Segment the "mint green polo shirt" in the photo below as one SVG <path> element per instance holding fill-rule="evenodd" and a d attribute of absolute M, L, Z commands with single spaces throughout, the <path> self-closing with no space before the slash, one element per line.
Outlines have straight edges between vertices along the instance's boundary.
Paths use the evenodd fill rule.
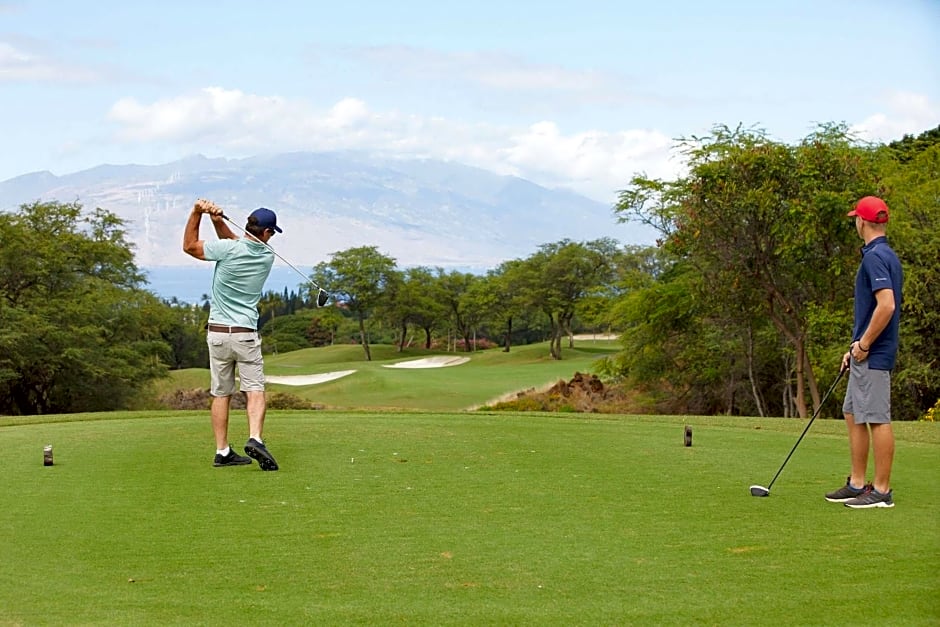
<path fill-rule="evenodd" d="M 267 247 L 260 243 L 244 238 L 237 239 L 224 239 L 204 242 L 204 258 L 215 263 L 212 285 L 209 322 L 231 326 L 241 326 L 257 329 L 258 314 L 257 305 L 260 299 L 263 286 L 268 277 L 273 265 L 274 255 Z"/>

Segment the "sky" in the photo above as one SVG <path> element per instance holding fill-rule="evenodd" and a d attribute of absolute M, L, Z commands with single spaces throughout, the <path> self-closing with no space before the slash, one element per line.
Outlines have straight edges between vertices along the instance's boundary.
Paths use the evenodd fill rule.
<path fill-rule="evenodd" d="M 202 2 L 167 0 L 145 2 L 0 0 L 0 181 L 44 169 L 60 176 L 102 164 L 160 164 L 196 154 L 233 158 L 293 151 L 357 150 L 394 157 L 440 158 L 526 178 L 549 187 L 564 187 L 610 204 L 635 174 L 670 178 L 683 170 L 678 140 L 706 134 L 718 124 L 759 128 L 780 141 L 799 141 L 821 123 L 846 123 L 864 140 L 888 141 L 940 125 L 940 0 L 790 0 L 785 2 L 672 0 L 490 1 L 234 1 Z"/>

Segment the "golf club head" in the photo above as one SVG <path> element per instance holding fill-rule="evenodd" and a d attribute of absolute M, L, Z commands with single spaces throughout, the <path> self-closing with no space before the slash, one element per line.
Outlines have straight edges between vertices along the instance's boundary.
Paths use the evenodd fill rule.
<path fill-rule="evenodd" d="M 328 292 L 319 287 L 317 297 L 317 307 L 323 307 L 328 302 L 329 296 Z"/>
<path fill-rule="evenodd" d="M 762 486 L 756 485 L 751 485 L 750 488 L 750 493 L 752 496 L 763 497 L 768 497 L 770 494 L 769 489 Z"/>

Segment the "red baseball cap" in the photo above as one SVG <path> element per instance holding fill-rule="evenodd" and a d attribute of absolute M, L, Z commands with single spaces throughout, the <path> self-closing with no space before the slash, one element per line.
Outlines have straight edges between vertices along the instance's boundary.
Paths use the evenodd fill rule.
<path fill-rule="evenodd" d="M 879 223 L 888 223 L 889 215 L 888 205 L 881 199 L 874 196 L 866 196 L 859 200 L 856 205 L 854 210 L 849 212 L 846 216 L 853 217 L 857 216 L 868 222 Z"/>

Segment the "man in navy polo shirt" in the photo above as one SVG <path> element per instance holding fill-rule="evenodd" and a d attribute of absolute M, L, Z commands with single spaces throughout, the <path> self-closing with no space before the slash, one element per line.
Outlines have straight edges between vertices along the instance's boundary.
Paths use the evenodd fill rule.
<path fill-rule="evenodd" d="M 903 275 L 899 259 L 887 242 L 886 227 L 889 217 L 888 207 L 880 198 L 869 196 L 860 199 L 848 216 L 855 218 L 856 229 L 864 244 L 861 250 L 862 258 L 855 284 L 853 340 L 849 351 L 843 356 L 842 369 L 849 369 L 849 380 L 843 407 L 848 432 L 851 456 L 851 473 L 843 487 L 826 495 L 827 501 L 840 502 L 851 508 L 889 508 L 894 506 L 890 480 L 895 444 L 890 418 L 890 374 L 895 365 L 898 344 Z M 870 447 L 874 458 L 874 477 L 871 485 L 865 482 Z"/>

